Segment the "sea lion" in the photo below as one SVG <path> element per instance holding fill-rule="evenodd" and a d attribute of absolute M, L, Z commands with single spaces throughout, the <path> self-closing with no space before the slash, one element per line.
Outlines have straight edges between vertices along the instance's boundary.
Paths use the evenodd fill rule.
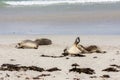
<path fill-rule="evenodd" d="M 94 45 L 91 45 L 87 47 L 82 46 L 84 45 L 78 44 L 80 43 L 80 39 L 81 38 L 77 37 L 74 43 L 70 48 L 66 48 L 64 49 L 64 53 L 72 54 L 76 54 L 89 53 L 105 53 L 105 51 L 101 51 L 101 50 L 98 46 Z"/>
<path fill-rule="evenodd" d="M 38 45 L 39 46 L 35 41 L 29 40 L 25 40 L 21 42 L 16 45 L 16 48 L 24 48 L 22 49 L 27 48 L 38 49 Z"/>
<path fill-rule="evenodd" d="M 70 48 L 66 48 L 64 49 L 64 53 L 74 54 L 85 53 L 86 52 L 87 54 L 87 52 L 83 46 L 81 45 L 79 45 L 80 39 L 81 38 L 77 37 L 74 43 Z"/>
<path fill-rule="evenodd" d="M 39 45 L 51 45 L 52 43 L 53 42 L 49 39 L 44 38 L 40 39 L 36 39 L 35 42 Z"/>
<path fill-rule="evenodd" d="M 89 53 L 106 53 L 106 51 L 101 51 L 101 50 L 98 46 L 94 45 L 91 45 L 85 48 Z"/>

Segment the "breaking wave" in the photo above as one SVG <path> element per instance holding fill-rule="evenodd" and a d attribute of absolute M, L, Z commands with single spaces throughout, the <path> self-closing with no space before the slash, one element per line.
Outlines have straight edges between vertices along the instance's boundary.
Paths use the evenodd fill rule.
<path fill-rule="evenodd" d="M 2 4 L 4 2 L 4 4 L 14 6 L 24 6 L 37 5 L 41 5 L 39 6 L 43 5 L 41 6 L 49 5 L 62 4 L 80 4 L 93 3 L 113 3 L 120 2 L 120 0 L 33 0 L 35 1 L 31 0 L 16 0 L 18 1 L 15 0 L 14 1 L 2 1 Z"/>

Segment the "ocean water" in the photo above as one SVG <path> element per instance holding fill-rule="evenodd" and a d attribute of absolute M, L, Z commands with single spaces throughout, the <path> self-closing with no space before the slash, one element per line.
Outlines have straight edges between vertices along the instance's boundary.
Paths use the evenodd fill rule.
<path fill-rule="evenodd" d="M 0 34 L 47 34 L 70 35 L 85 35 L 120 35 L 120 0 L 1 0 L 0 3 Z"/>

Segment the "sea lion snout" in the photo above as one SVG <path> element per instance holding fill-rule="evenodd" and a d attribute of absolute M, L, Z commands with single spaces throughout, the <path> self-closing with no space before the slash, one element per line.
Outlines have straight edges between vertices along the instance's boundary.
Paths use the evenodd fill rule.
<path fill-rule="evenodd" d="M 17 43 L 15 47 L 16 48 L 20 48 L 20 43 Z"/>

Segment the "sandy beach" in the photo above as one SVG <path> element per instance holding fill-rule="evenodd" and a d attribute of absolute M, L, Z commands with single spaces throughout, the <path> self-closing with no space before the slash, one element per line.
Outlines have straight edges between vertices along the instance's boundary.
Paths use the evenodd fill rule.
<path fill-rule="evenodd" d="M 0 0 L 0 80 L 120 80 L 120 22 L 120 0 Z M 21 44 L 17 44 L 26 39 L 29 45 L 29 42 L 33 44 L 31 47 L 35 49 L 19 49 Z M 41 38 L 47 38 L 51 42 L 52 40 L 52 45 L 42 45 L 38 44 Z M 91 45 L 95 45 L 94 48 L 99 48 L 94 52 L 87 47 Z M 78 54 L 70 54 L 70 52 L 76 53 Z M 74 44 L 74 47 L 70 48 L 70 47 Z M 38 43 L 34 41 L 38 40 Z M 76 37 L 80 37 L 80 39 Z M 74 43 L 76 39 L 76 43 Z"/>
<path fill-rule="evenodd" d="M 120 45 L 119 40 L 120 42 L 120 36 L 102 36 L 98 35 L 92 36 L 84 35 L 0 35 L 0 66 L 1 64 L 0 71 L 0 80 L 119 80 L 120 78 Z M 63 51 L 66 47 L 70 47 L 74 42 L 76 37 L 77 37 L 79 36 L 81 40 L 80 44 L 85 45 L 83 46 L 91 45 L 95 45 L 99 46 L 102 50 L 106 51 L 107 53 L 99 53 L 83 54 L 86 56 L 82 57 L 77 57 L 67 56 L 58 58 L 50 57 L 42 57 L 41 55 L 57 56 L 61 56 L 63 52 Z M 16 44 L 21 41 L 27 39 L 34 40 L 38 38 L 47 38 L 52 40 L 52 45 L 41 46 L 40 45 L 38 49 L 19 49 L 15 48 Z M 69 71 L 73 68 L 72 64 L 73 64 L 76 63 L 80 66 L 77 67 L 81 69 L 84 68 L 88 68 L 93 70 L 93 74 L 89 74 L 82 72 L 81 73 Z M 6 66 L 7 65 L 13 65 L 11 66 L 17 65 L 17 68 L 22 66 L 26 67 L 26 70 L 23 69 L 13 70 L 10 71 L 9 69 L 14 67 Z M 111 68 L 113 68 L 108 71 L 104 69 Z M 44 69 L 45 70 L 40 71 L 40 68 Z M 39 70 L 36 69 L 38 69 L 39 67 Z M 31 67 L 32 65 L 32 69 Z M 34 65 L 34 69 L 33 67 Z M 3 69 L 4 67 L 4 71 Z"/>

